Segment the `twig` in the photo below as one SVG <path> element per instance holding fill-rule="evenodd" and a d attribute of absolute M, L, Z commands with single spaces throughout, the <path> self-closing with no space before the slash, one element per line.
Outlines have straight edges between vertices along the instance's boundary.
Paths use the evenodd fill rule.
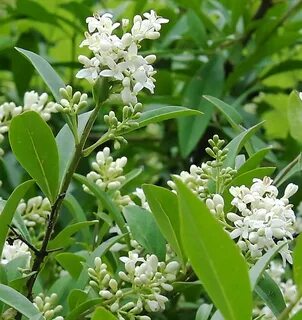
<path fill-rule="evenodd" d="M 29 242 L 20 234 L 19 234 L 13 226 L 9 225 L 8 224 L 9 229 L 13 232 L 16 238 L 14 239 L 18 239 L 24 243 L 33 251 L 36 256 L 40 254 L 40 251 L 34 246 Z"/>

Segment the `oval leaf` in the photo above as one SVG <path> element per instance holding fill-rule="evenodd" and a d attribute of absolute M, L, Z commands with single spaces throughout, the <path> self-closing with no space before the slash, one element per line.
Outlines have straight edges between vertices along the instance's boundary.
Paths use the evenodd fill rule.
<path fill-rule="evenodd" d="M 15 290 L 5 285 L 1 284 L 0 285 L 0 301 L 1 301 L 15 309 L 21 313 L 26 317 L 31 320 L 41 320 L 45 318 L 43 316 L 36 307 L 25 297 L 21 294 Z"/>
<path fill-rule="evenodd" d="M 185 259 L 183 249 L 181 245 L 180 228 L 179 218 L 178 211 L 178 205 L 177 196 L 172 192 L 167 189 L 160 187 L 152 185 L 143 185 L 143 189 L 152 212 L 152 213 L 156 220 L 160 230 L 167 240 L 180 259 L 181 259 L 183 263 Z"/>
<path fill-rule="evenodd" d="M 14 48 L 18 51 L 28 59 L 32 64 L 38 72 L 54 96 L 57 102 L 59 102 L 61 98 L 60 96 L 59 89 L 65 87 L 65 85 L 63 81 L 56 72 L 46 60 L 37 54 L 27 50 L 19 48 Z"/>
<path fill-rule="evenodd" d="M 146 210 L 137 206 L 132 205 L 124 208 L 123 212 L 133 237 L 149 254 L 155 254 L 161 261 L 165 261 L 166 249 L 166 243 L 156 223 L 152 214 Z"/>
<path fill-rule="evenodd" d="M 37 183 L 43 192 L 53 204 L 58 193 L 59 171 L 59 163 L 58 152 L 54 137 L 51 130 L 39 114 L 33 111 L 29 111 L 13 118 L 10 126 L 9 135 L 9 139 L 11 147 L 17 159 L 25 169 Z"/>
<path fill-rule="evenodd" d="M 117 320 L 117 318 L 109 311 L 103 307 L 98 307 L 93 314 L 92 318 L 90 319 L 95 320 Z"/>
<path fill-rule="evenodd" d="M 195 272 L 203 284 L 212 301 L 227 320 L 250 320 L 252 313 L 252 295 L 248 273 L 247 265 L 238 247 L 224 230 L 217 219 L 211 214 L 206 206 L 182 181 L 176 180 L 177 189 L 179 200 L 179 208 L 181 220 L 181 230 L 183 246 Z"/>

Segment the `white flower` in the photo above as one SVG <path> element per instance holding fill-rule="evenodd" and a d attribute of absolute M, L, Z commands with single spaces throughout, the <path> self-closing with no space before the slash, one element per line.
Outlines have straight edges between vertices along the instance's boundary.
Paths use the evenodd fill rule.
<path fill-rule="evenodd" d="M 2 254 L 1 261 L 0 259 L 1 264 L 6 264 L 11 261 L 18 257 L 25 256 L 29 257 L 28 258 L 24 267 L 29 268 L 31 257 L 31 255 L 28 246 L 20 240 L 16 239 L 18 240 L 14 240 L 13 244 L 8 244 L 10 243 L 6 242 L 5 243 Z"/>
<path fill-rule="evenodd" d="M 135 16 L 133 22 L 133 26 L 130 33 L 125 31 L 120 39 L 113 31 L 120 26 L 120 23 L 113 23 L 112 19 L 112 15 L 107 13 L 101 16 L 97 15 L 87 18 L 88 30 L 85 34 L 85 38 L 80 45 L 81 47 L 86 46 L 93 52 L 94 56 L 90 59 L 82 55 L 78 59 L 85 67 L 77 73 L 76 77 L 83 78 L 93 81 L 99 77 L 108 77 L 114 80 L 122 82 L 123 87 L 120 92 L 123 102 L 127 104 L 133 104 L 137 103 L 137 95 L 142 89 L 146 88 L 152 93 L 154 92 L 155 82 L 154 76 L 155 72 L 151 65 L 156 59 L 155 55 L 151 55 L 144 57 L 138 54 L 138 48 L 139 42 L 145 39 L 155 39 L 159 37 L 159 31 L 161 28 L 161 24 L 169 22 L 168 20 L 157 16 L 155 12 L 144 13 L 145 20 L 140 16 Z M 124 28 L 129 23 L 124 21 L 122 24 Z M 127 77 L 127 81 L 123 80 Z"/>
<path fill-rule="evenodd" d="M 227 218 L 233 223 L 234 229 L 230 232 L 231 238 L 245 241 L 247 245 L 243 251 L 249 250 L 253 258 L 258 258 L 266 251 L 280 243 L 292 239 L 295 231 L 295 215 L 287 199 L 297 191 L 297 186 L 291 184 L 287 186 L 284 196 L 280 199 L 277 198 L 278 194 L 278 189 L 273 185 L 270 178 L 266 177 L 262 180 L 258 179 L 253 180 L 253 184 L 249 189 L 245 186 L 235 187 L 231 187 L 229 191 L 234 197 L 231 203 L 237 210 L 237 213 L 231 212 L 227 214 Z M 280 251 L 283 261 L 292 263 L 292 258 L 287 244 Z"/>

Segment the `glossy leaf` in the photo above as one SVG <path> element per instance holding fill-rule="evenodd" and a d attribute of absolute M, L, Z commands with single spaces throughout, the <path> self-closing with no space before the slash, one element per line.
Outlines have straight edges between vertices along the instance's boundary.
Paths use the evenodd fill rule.
<path fill-rule="evenodd" d="M 73 289 L 68 296 L 68 301 L 69 309 L 71 310 L 78 306 L 80 304 L 86 301 L 88 297 L 88 295 L 85 291 L 78 289 Z"/>
<path fill-rule="evenodd" d="M 143 189 L 151 209 L 152 213 L 156 220 L 159 228 L 166 239 L 183 263 L 185 258 L 181 243 L 179 218 L 178 211 L 178 205 L 177 196 L 172 192 L 167 189 L 160 187 L 152 185 L 143 185 Z"/>
<path fill-rule="evenodd" d="M 54 239 L 49 242 L 48 249 L 65 248 L 65 247 L 70 245 L 73 241 L 74 240 L 70 237 L 82 229 L 95 224 L 98 223 L 98 220 L 92 220 L 94 221 L 89 221 L 79 222 L 68 226 L 63 229 Z"/>
<path fill-rule="evenodd" d="M 297 286 L 299 293 L 302 294 L 302 235 L 299 235 L 296 241 L 295 247 L 293 253 L 293 267 L 295 283 Z"/>
<path fill-rule="evenodd" d="M 34 181 L 30 180 L 32 181 L 27 181 L 18 186 L 13 192 L 10 196 L 8 200 L 7 200 L 3 209 L 0 215 L 0 257 L 2 254 L 3 249 L 8 233 L 9 229 L 9 225 L 11 224 L 18 205 L 20 201 L 25 195 L 29 188 L 33 186 L 34 182 Z"/>
<path fill-rule="evenodd" d="M 223 68 L 224 58 L 220 55 L 215 55 L 211 60 L 198 70 L 187 86 L 184 95 L 183 104 L 193 109 L 196 109 L 204 113 L 203 116 L 191 117 L 178 120 L 179 128 L 178 133 L 180 150 L 183 157 L 188 156 L 195 147 L 205 131 L 211 118 L 214 109 L 211 103 L 202 99 L 202 94 L 208 94 L 218 96 L 223 92 L 224 72 Z"/>
<path fill-rule="evenodd" d="M 286 305 L 281 291 L 279 287 L 273 279 L 265 272 L 264 271 L 263 276 L 260 280 L 259 279 L 257 286 L 256 284 L 255 291 L 256 293 L 271 310 L 276 317 L 278 317 L 286 307 Z"/>
<path fill-rule="evenodd" d="M 39 114 L 33 111 L 28 111 L 13 118 L 11 122 L 9 133 L 9 139 L 11 147 L 17 159 L 24 168 L 32 177 L 37 183 L 43 192 L 49 199 L 51 203 L 54 203 L 58 192 L 59 172 L 59 163 L 58 152 L 52 131 Z"/>
<path fill-rule="evenodd" d="M 100 298 L 94 298 L 82 303 L 72 310 L 65 318 L 65 320 L 76 320 L 80 319 L 80 315 L 98 305 L 102 303 L 102 299 Z"/>
<path fill-rule="evenodd" d="M 301 152 L 299 155 L 284 168 L 278 173 L 274 180 L 274 184 L 278 187 L 282 185 L 283 183 L 296 174 L 302 170 L 302 161 Z"/>
<path fill-rule="evenodd" d="M 266 148 L 264 148 L 258 151 L 254 154 L 248 159 L 244 162 L 242 166 L 238 169 L 237 174 L 237 176 L 242 174 L 246 172 L 254 169 L 258 167 L 261 163 L 261 162 L 272 148 L 270 147 Z"/>
<path fill-rule="evenodd" d="M 56 72 L 45 59 L 33 52 L 24 49 L 18 48 L 15 49 L 18 51 L 26 57 L 32 64 L 38 72 L 54 96 L 57 102 L 59 102 L 61 98 L 59 93 L 59 89 L 63 87 L 65 87 L 65 85 L 63 81 Z"/>
<path fill-rule="evenodd" d="M 288 114 L 289 128 L 291 136 L 296 140 L 301 143 L 302 141 L 302 133 L 301 129 L 302 125 L 302 101 L 299 96 L 299 93 L 296 91 L 294 91 L 289 95 Z"/>
<path fill-rule="evenodd" d="M 234 128 L 241 131 L 241 128 L 239 127 L 240 123 L 242 123 L 243 120 L 240 114 L 237 112 L 235 108 L 229 105 L 217 98 L 210 96 L 206 95 L 202 96 L 211 103 L 225 116 L 227 120 L 231 125 Z"/>
<path fill-rule="evenodd" d="M 94 320 L 117 320 L 117 318 L 109 311 L 103 307 L 98 307 L 93 314 L 91 319 Z"/>
<path fill-rule="evenodd" d="M 145 249 L 148 254 L 154 254 L 158 257 L 160 261 L 164 261 L 166 253 L 166 243 L 158 227 L 152 214 L 146 210 L 142 208 L 137 206 L 132 205 L 124 208 L 123 212 L 132 235 L 135 240 Z"/>
<path fill-rule="evenodd" d="M 260 123 L 244 131 L 234 138 L 234 139 L 224 148 L 229 150 L 228 153 L 226 160 L 224 162 L 224 167 L 233 167 L 235 163 L 235 159 L 241 149 L 248 140 L 254 135 L 257 130 L 261 127 L 262 123 Z"/>
<path fill-rule="evenodd" d="M 43 316 L 35 306 L 25 297 L 20 293 L 13 289 L 5 285 L 1 284 L 0 285 L 0 301 L 1 301 L 15 309 L 21 313 L 26 317 L 31 320 L 42 320 Z"/>
<path fill-rule="evenodd" d="M 215 305 L 221 312 L 226 319 L 233 320 L 250 320 L 252 312 L 252 296 L 246 262 L 240 252 L 240 250 L 225 231 L 218 221 L 209 211 L 205 204 L 184 184 L 180 180 L 176 180 L 177 189 L 179 200 L 179 206 L 181 221 L 181 230 L 183 246 L 188 257 L 195 272 L 203 284 L 206 291 Z"/>
<path fill-rule="evenodd" d="M 71 276 L 76 279 L 78 278 L 83 268 L 83 267 L 81 263 L 82 262 L 86 260 L 82 257 L 78 255 L 68 252 L 63 252 L 65 253 L 60 253 L 55 256 L 55 258 L 64 269 L 68 271 Z"/>
<path fill-rule="evenodd" d="M 213 308 L 213 305 L 206 304 L 202 304 L 198 309 L 196 315 L 195 320 L 208 320 L 210 315 Z"/>
<path fill-rule="evenodd" d="M 289 319 L 292 320 L 301 320 L 302 318 L 302 310 L 301 310 L 297 312 Z"/>
<path fill-rule="evenodd" d="M 264 254 L 252 267 L 249 271 L 249 273 L 252 291 L 254 289 L 257 283 L 264 272 L 268 266 L 270 262 L 276 255 L 287 243 L 288 242 L 284 242 L 271 249 Z"/>

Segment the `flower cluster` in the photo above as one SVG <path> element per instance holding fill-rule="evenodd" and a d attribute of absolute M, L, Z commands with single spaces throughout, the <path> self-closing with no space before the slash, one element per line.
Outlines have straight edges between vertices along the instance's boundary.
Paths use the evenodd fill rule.
<path fill-rule="evenodd" d="M 136 15 L 133 20 L 133 27 L 127 32 L 129 25 L 129 20 L 125 18 L 122 22 L 123 35 L 120 37 L 113 33 L 121 24 L 113 22 L 111 14 L 107 13 L 87 18 L 88 30 L 85 34 L 86 39 L 81 43 L 81 47 L 86 46 L 92 51 L 94 56 L 91 59 L 83 55 L 79 55 L 79 62 L 83 64 L 84 68 L 77 73 L 77 78 L 84 78 L 93 81 L 99 77 L 109 77 L 122 83 L 121 98 L 125 104 L 137 104 L 137 95 L 143 88 L 147 88 L 153 94 L 155 80 L 153 77 L 155 72 L 151 64 L 155 61 L 156 57 L 153 55 L 144 56 L 137 54 L 140 47 L 140 42 L 145 39 L 157 39 L 160 35 L 161 24 L 167 23 L 169 20 L 159 17 L 153 10 L 149 13 L 144 13 L 143 16 Z"/>
<path fill-rule="evenodd" d="M 85 93 L 82 94 L 81 92 L 77 91 L 73 94 L 73 88 L 69 85 L 67 85 L 66 88 L 60 88 L 60 93 L 62 97 L 60 101 L 60 103 L 56 103 L 55 107 L 58 112 L 61 112 L 71 114 L 78 114 L 80 110 L 86 107 L 87 105 L 88 95 Z"/>
<path fill-rule="evenodd" d="M 23 219 L 25 224 L 29 229 L 30 232 L 38 238 L 41 236 L 37 234 L 40 228 L 43 234 L 45 229 L 45 224 L 50 214 L 51 210 L 51 205 L 48 198 L 42 198 L 41 196 L 37 196 L 32 198 L 30 198 L 26 203 L 23 199 L 18 205 L 17 209 L 20 213 Z"/>
<path fill-rule="evenodd" d="M 23 106 L 18 106 L 13 102 L 6 102 L 0 105 L 0 144 L 4 139 L 4 134 L 8 132 L 9 128 L 10 122 L 12 118 L 27 110 L 31 110 L 39 113 L 46 122 L 50 119 L 52 113 L 56 112 L 55 103 L 53 102 L 47 102 L 48 98 L 47 92 L 40 95 L 35 91 L 25 92 Z M 4 155 L 4 152 L 0 147 L 0 155 Z"/>
<path fill-rule="evenodd" d="M 26 262 L 24 268 L 29 268 L 31 258 L 31 254 L 27 245 L 20 240 L 16 238 L 11 245 L 7 240 L 5 243 L 0 261 L 1 264 L 6 264 L 18 257 L 25 256 L 27 257 Z"/>
<path fill-rule="evenodd" d="M 219 135 L 214 135 L 213 138 L 208 140 L 211 147 L 206 148 L 205 150 L 213 159 L 213 160 L 202 163 L 201 166 L 191 165 L 189 172 L 183 171 L 178 175 L 174 175 L 183 181 L 191 190 L 201 198 L 204 199 L 211 197 L 211 193 L 209 190 L 209 184 L 214 181 L 217 193 L 222 193 L 227 185 L 231 180 L 236 172 L 237 171 L 230 167 L 223 168 L 223 163 L 227 156 L 228 152 L 227 148 L 222 149 L 224 144 L 224 140 L 219 139 Z M 169 185 L 175 193 L 176 187 L 175 183 L 172 181 L 168 181 L 168 185 Z"/>
<path fill-rule="evenodd" d="M 153 254 L 145 257 L 140 257 L 136 252 L 130 251 L 127 257 L 119 257 L 124 264 L 125 271 L 120 271 L 118 274 L 119 279 L 117 280 L 109 273 L 107 265 L 102 262 L 100 258 L 95 258 L 95 268 L 89 268 L 88 272 L 91 279 L 89 285 L 96 289 L 99 295 L 105 300 L 104 304 L 112 312 L 117 313 L 118 319 L 123 320 L 127 319 L 152 320 L 148 315 L 140 315 L 145 312 L 157 312 L 165 310 L 165 304 L 169 299 L 163 294 L 173 290 L 171 283 L 176 280 L 176 276 L 179 270 L 179 263 L 175 261 L 167 263 L 159 262 L 157 257 Z"/>
<path fill-rule="evenodd" d="M 104 121 L 108 127 L 108 137 L 114 141 L 114 148 L 119 150 L 121 143 L 127 143 L 126 139 L 122 135 L 124 132 L 133 128 L 136 128 L 140 125 L 137 121 L 140 117 L 142 109 L 142 103 L 137 103 L 133 106 L 123 106 L 123 112 L 122 121 L 119 121 L 116 116 L 114 111 L 110 111 L 109 114 L 104 116 Z"/>
<path fill-rule="evenodd" d="M 268 270 L 267 271 L 268 273 L 280 288 L 284 298 L 286 304 L 289 305 L 295 302 L 298 296 L 298 291 L 296 286 L 291 278 L 287 279 L 284 278 L 286 271 L 280 262 L 276 261 L 272 261 Z M 260 305 L 253 310 L 254 316 L 260 317 L 265 320 L 272 320 L 276 319 L 273 313 L 269 307 L 265 305 Z M 289 315 L 293 315 L 302 309 L 302 300 L 300 300 L 295 306 Z"/>
<path fill-rule="evenodd" d="M 61 316 L 57 316 L 55 315 L 61 312 L 63 308 L 61 305 L 57 305 L 57 301 L 58 299 L 57 294 L 54 293 L 50 295 L 52 296 L 45 296 L 44 294 L 40 294 L 34 298 L 33 304 L 43 315 L 45 319 L 46 320 L 63 320 L 65 319 Z"/>
<path fill-rule="evenodd" d="M 100 189 L 104 191 L 109 192 L 112 198 L 118 205 L 123 206 L 127 205 L 131 203 L 131 199 L 128 195 L 122 196 L 119 189 L 122 187 L 122 183 L 125 181 L 125 177 L 123 173 L 124 168 L 127 163 L 127 158 L 125 157 L 119 158 L 114 161 L 112 156 L 110 154 L 110 150 L 107 146 L 102 151 L 98 152 L 96 156 L 96 160 L 91 165 L 93 170 L 87 174 L 87 178 L 92 182 L 96 184 Z M 86 192 L 90 192 L 87 186 L 84 185 L 83 187 Z"/>
<path fill-rule="evenodd" d="M 271 183 L 273 182 L 268 176 L 262 180 L 258 179 L 253 179 L 253 185 L 249 188 L 245 186 L 235 187 L 230 187 L 230 192 L 233 197 L 231 204 L 237 209 L 236 212 L 228 212 L 227 219 L 233 223 L 234 228 L 230 235 L 234 239 L 238 239 L 238 243 L 241 249 L 245 252 L 249 252 L 252 259 L 260 257 L 266 251 L 280 243 L 289 239 L 293 239 L 295 220 L 295 215 L 289 202 L 289 198 L 299 189 L 295 184 L 289 184 L 286 188 L 283 196 L 278 199 L 278 189 Z M 287 244 L 280 252 L 284 262 L 292 263 L 292 258 Z"/>

